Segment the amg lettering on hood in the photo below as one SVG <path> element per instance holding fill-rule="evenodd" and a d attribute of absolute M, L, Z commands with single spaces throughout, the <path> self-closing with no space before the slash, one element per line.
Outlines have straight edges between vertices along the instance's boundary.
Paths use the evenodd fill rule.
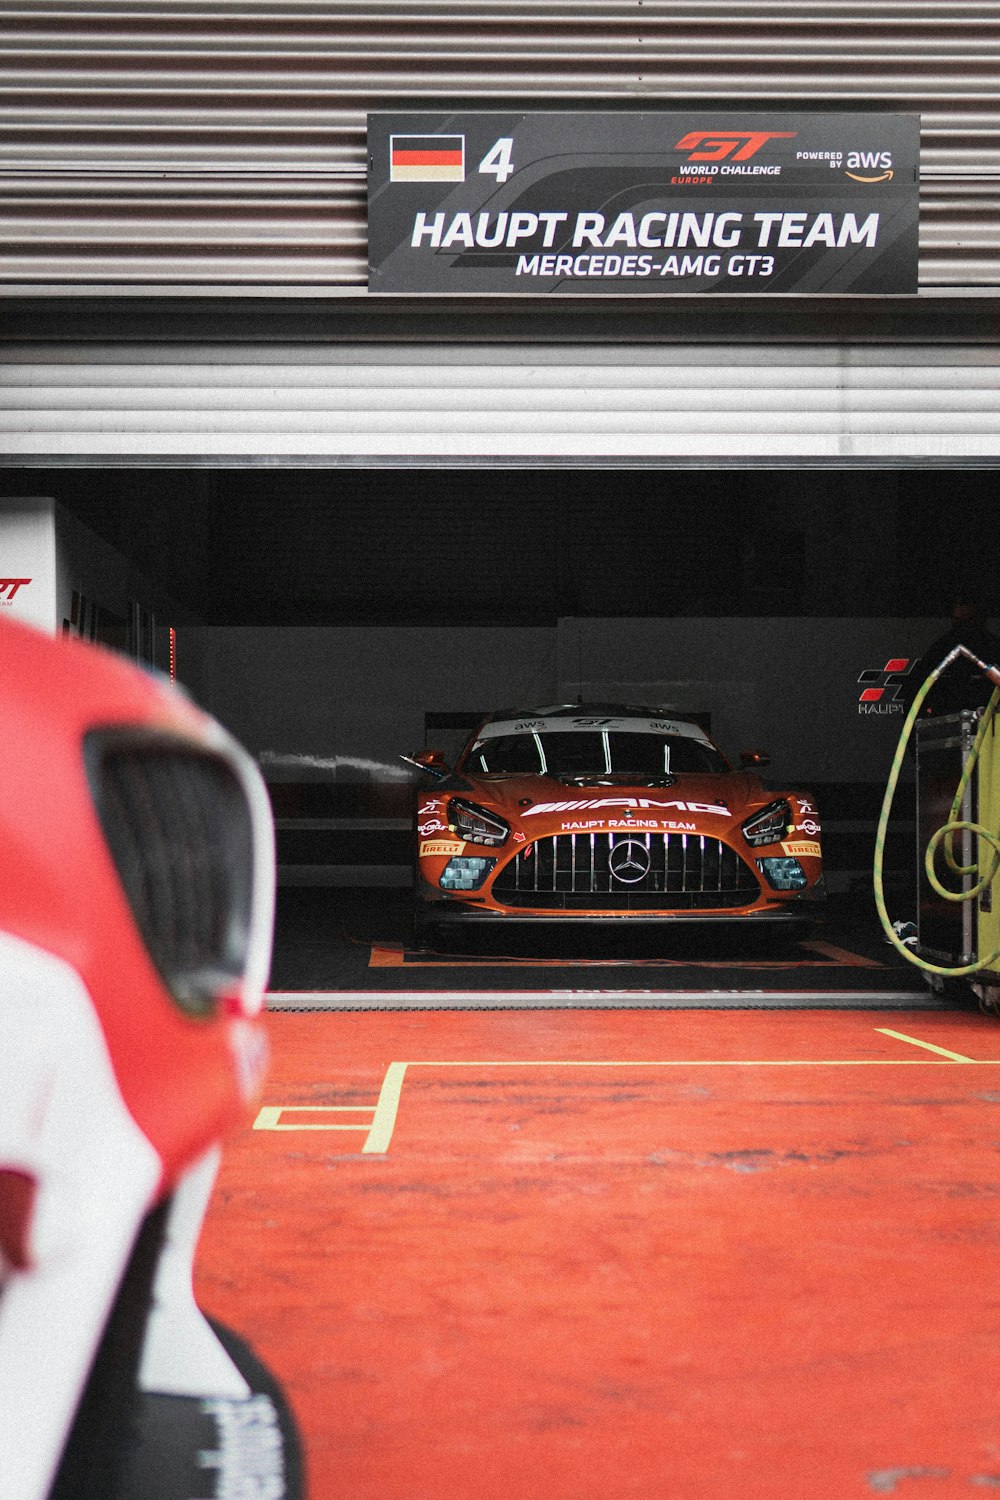
<path fill-rule="evenodd" d="M 728 816 L 730 810 L 723 804 L 713 804 L 673 800 L 662 800 L 640 797 L 622 797 L 618 798 L 601 798 L 539 803 L 524 811 L 524 818 L 547 813 L 557 813 L 604 809 L 613 807 L 638 809 L 669 808 L 689 812 Z"/>

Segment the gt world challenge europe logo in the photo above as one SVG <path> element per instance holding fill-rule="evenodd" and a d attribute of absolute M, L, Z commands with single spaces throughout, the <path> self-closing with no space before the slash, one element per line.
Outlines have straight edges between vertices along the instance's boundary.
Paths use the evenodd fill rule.
<path fill-rule="evenodd" d="M 858 714 L 865 716 L 879 716 L 904 714 L 906 707 L 905 701 L 900 701 L 904 683 L 914 663 L 912 658 L 890 658 L 881 669 L 863 669 L 857 680 L 861 689 L 858 701 Z"/>

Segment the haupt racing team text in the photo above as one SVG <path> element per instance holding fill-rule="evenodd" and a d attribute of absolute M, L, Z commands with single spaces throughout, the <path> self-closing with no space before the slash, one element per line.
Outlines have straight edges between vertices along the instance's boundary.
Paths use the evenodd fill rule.
<path fill-rule="evenodd" d="M 412 248 L 469 250 L 502 248 L 519 251 L 515 274 L 522 276 L 689 276 L 694 275 L 769 276 L 775 268 L 774 250 L 787 249 L 877 247 L 880 215 L 876 211 L 861 218 L 852 212 L 767 210 L 746 214 L 738 211 L 710 212 L 652 210 L 642 214 L 620 213 L 610 222 L 601 212 L 577 212 L 571 230 L 567 211 L 457 212 L 416 213 L 410 243 Z M 674 252 L 661 257 L 646 252 L 656 250 Z M 720 251 L 739 251 L 725 257 Z M 615 254 L 593 254 L 610 250 Z"/>

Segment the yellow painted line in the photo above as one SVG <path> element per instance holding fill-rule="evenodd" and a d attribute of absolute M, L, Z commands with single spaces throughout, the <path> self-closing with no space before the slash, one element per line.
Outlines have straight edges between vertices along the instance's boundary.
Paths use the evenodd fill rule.
<path fill-rule="evenodd" d="M 968 1064 L 977 1061 L 968 1057 L 931 1043 L 888 1028 L 879 1027 L 875 1029 L 883 1034 L 938 1054 L 956 1063 Z"/>
<path fill-rule="evenodd" d="M 395 1124 L 403 1082 L 407 1066 L 406 1062 L 393 1062 L 388 1065 L 379 1096 L 370 1130 L 362 1150 L 367 1154 L 383 1154 L 388 1151 Z"/>
<path fill-rule="evenodd" d="M 366 1131 L 363 1154 L 387 1154 L 395 1128 L 407 1068 L 478 1069 L 578 1068 L 583 1069 L 773 1067 L 781 1068 L 846 1067 L 906 1068 L 911 1067 L 952 1067 L 957 1063 L 976 1066 L 1000 1066 L 1000 1059 L 973 1059 L 888 1028 L 874 1028 L 878 1032 L 939 1055 L 933 1058 L 917 1057 L 882 1059 L 656 1059 L 638 1060 L 522 1059 L 492 1060 L 474 1059 L 391 1062 L 387 1067 L 375 1106 L 324 1106 L 310 1105 L 262 1106 L 252 1128 L 263 1130 L 286 1130 Z M 372 1111 L 371 1122 L 348 1124 L 285 1123 L 283 1116 L 287 1114 L 348 1112 L 357 1110 Z"/>
<path fill-rule="evenodd" d="M 277 1131 L 287 1130 L 345 1131 L 370 1130 L 371 1121 L 350 1124 L 320 1123 L 283 1123 L 282 1115 L 296 1113 L 336 1113 L 350 1111 L 364 1110 L 369 1114 L 373 1112 L 373 1106 L 341 1106 L 290 1105 L 262 1107 L 253 1123 L 253 1129 Z"/>
<path fill-rule="evenodd" d="M 500 1068 L 567 1067 L 571 1068 L 764 1067 L 885 1067 L 948 1066 L 947 1062 L 921 1058 L 897 1059 L 801 1059 L 795 1060 L 753 1059 L 697 1060 L 565 1060 L 476 1060 L 440 1061 L 423 1060 L 407 1064 L 411 1067 L 455 1068 L 464 1067 Z M 1000 1066 L 1000 1060 L 962 1058 L 956 1054 L 945 1053 L 951 1063 L 958 1061 L 985 1066 Z"/>
<path fill-rule="evenodd" d="M 366 1138 L 361 1151 L 366 1154 L 385 1154 L 392 1136 L 407 1064 L 395 1062 L 388 1065 L 376 1105 L 337 1106 L 305 1105 L 263 1106 L 253 1122 L 253 1129 L 273 1131 L 364 1131 Z M 368 1120 L 352 1123 L 286 1121 L 283 1116 L 309 1114 L 333 1114 L 362 1111 L 371 1116 Z"/>

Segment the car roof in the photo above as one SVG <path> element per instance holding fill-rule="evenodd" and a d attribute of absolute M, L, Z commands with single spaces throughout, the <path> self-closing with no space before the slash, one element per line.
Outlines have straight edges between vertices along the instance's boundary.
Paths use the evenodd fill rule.
<path fill-rule="evenodd" d="M 677 722 L 695 723 L 684 715 L 662 706 L 639 705 L 616 702 L 584 702 L 511 708 L 495 710 L 484 717 L 483 723 L 534 717 L 556 718 L 561 717 L 633 717 L 657 719 L 667 717 Z"/>
<path fill-rule="evenodd" d="M 711 739 L 697 719 L 679 717 L 664 709 L 605 702 L 548 705 L 526 709 L 496 710 L 480 721 L 466 744 L 466 750 L 471 750 L 481 739 L 525 731 L 562 732 L 591 731 L 610 729 L 654 732 L 692 738 L 711 744 Z"/>

